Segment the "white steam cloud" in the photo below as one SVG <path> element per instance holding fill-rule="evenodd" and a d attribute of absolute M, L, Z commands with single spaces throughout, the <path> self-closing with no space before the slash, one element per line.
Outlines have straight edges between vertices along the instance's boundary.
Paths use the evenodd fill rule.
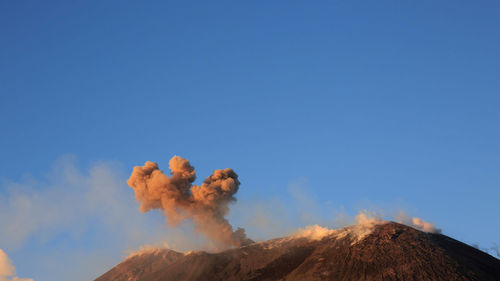
<path fill-rule="evenodd" d="M 423 220 L 423 219 L 416 217 L 412 217 L 402 212 L 395 218 L 396 222 L 403 224 L 425 232 L 432 233 L 441 233 L 441 229 L 437 228 L 434 223 L 428 222 Z"/>
<path fill-rule="evenodd" d="M 311 225 L 304 228 L 302 228 L 298 229 L 296 233 L 291 237 L 295 238 L 306 238 L 312 240 L 320 240 L 323 238 L 336 232 L 335 230 L 320 226 L 316 224 L 317 225 Z"/>
<path fill-rule="evenodd" d="M 288 238 L 305 238 L 311 240 L 320 240 L 327 236 L 333 236 L 338 239 L 349 236 L 352 240 L 352 244 L 356 243 L 362 240 L 370 234 L 371 234 L 377 225 L 388 223 L 389 221 L 382 219 L 384 218 L 375 212 L 370 212 L 366 210 L 363 210 L 356 215 L 353 223 L 345 227 L 337 229 L 331 229 L 317 225 L 317 224 L 307 226 L 303 228 L 299 228 L 296 232 Z M 425 221 L 416 217 L 411 217 L 403 213 L 401 213 L 396 219 L 398 222 L 414 228 L 421 231 L 432 233 L 441 233 L 440 229 L 436 228 L 434 224 Z"/>
<path fill-rule="evenodd" d="M 330 235 L 334 235 L 338 238 L 342 238 L 350 235 L 353 239 L 353 243 L 359 242 L 372 232 L 375 226 L 386 223 L 381 217 L 374 212 L 369 212 L 364 210 L 355 215 L 355 222 L 350 226 L 338 229 L 331 229 L 317 225 L 311 225 L 304 228 L 300 228 L 290 237 L 295 238 L 306 238 L 312 240 L 320 240 L 325 237 Z"/>
<path fill-rule="evenodd" d="M 12 263 L 7 254 L 1 249 L 0 250 L 0 281 L 33 281 L 33 279 L 29 278 L 21 278 L 16 276 L 16 271 L 15 267 Z"/>

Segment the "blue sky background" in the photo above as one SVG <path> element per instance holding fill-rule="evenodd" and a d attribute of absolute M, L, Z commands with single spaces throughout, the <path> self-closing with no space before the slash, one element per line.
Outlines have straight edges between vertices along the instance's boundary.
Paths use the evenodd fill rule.
<path fill-rule="evenodd" d="M 35 179 L 46 184 L 34 185 L 32 190 L 39 191 L 54 182 L 46 178 L 59 158 L 71 153 L 83 173 L 100 161 L 114 161 L 117 180 L 132 198 L 133 194 L 124 182 L 134 165 L 141 165 L 147 160 L 156 161 L 166 171 L 170 157 L 177 155 L 188 158 L 198 171 L 198 183 L 216 168 L 233 167 L 239 175 L 243 186 L 237 196 L 240 201 L 278 199 L 293 212 L 297 207 L 290 195 L 290 183 L 298 181 L 311 199 L 319 205 L 335 209 L 343 208 L 352 215 L 362 208 L 404 209 L 413 215 L 435 223 L 445 234 L 465 242 L 487 247 L 500 241 L 500 126 L 500 26 L 498 1 L 420 1 L 416 2 L 388 1 L 365 3 L 353 1 L 146 1 L 1 1 L 0 6 L 0 173 L 2 199 L 8 201 L 13 183 L 23 183 Z M 100 236 L 102 224 L 94 224 L 90 218 L 81 235 L 66 237 L 68 231 L 61 225 L 41 241 L 29 236 L 18 246 L 0 245 L 14 261 L 19 275 L 48 281 L 55 276 L 36 266 L 37 259 L 63 249 L 97 248 L 108 236 Z M 108 261 L 111 265 L 119 260 L 121 251 Z M 154 218 L 162 228 L 164 220 L 159 216 Z M 318 215 L 326 218 L 331 214 L 320 211 Z"/>

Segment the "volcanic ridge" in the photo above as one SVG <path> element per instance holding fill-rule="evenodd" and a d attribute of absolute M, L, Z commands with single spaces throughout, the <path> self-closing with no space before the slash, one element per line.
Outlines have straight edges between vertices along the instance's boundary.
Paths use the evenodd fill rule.
<path fill-rule="evenodd" d="M 142 252 L 132 255 L 94 281 L 189 280 L 386 280 L 500 280 L 500 260 L 475 248 L 444 235 L 424 232 L 395 222 L 382 222 L 369 226 L 356 225 L 336 230 L 329 230 L 319 227 L 306 229 L 296 235 L 254 243 L 217 253 L 198 251 L 182 253 L 166 249 L 156 249 Z"/>

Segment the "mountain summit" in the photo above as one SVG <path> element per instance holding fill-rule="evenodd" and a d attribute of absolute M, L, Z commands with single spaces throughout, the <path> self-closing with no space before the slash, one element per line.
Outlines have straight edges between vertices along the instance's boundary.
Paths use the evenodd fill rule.
<path fill-rule="evenodd" d="M 318 231 L 312 229 L 297 235 L 255 243 L 217 253 L 195 252 L 181 253 L 165 249 L 146 251 L 129 257 L 106 273 L 99 277 L 95 281 L 184 280 L 386 280 L 500 280 L 500 260 L 463 243 L 441 234 L 426 233 L 404 225 L 392 222 L 385 222 L 366 228 L 352 226 L 337 230 Z"/>

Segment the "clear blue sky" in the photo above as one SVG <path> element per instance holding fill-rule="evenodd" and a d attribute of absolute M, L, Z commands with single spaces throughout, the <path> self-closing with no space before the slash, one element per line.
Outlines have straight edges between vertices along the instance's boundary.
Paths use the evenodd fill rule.
<path fill-rule="evenodd" d="M 0 176 L 4 182 L 25 182 L 26 175 L 42 181 L 58 158 L 69 153 L 78 158 L 83 170 L 99 161 L 118 161 L 125 179 L 133 166 L 152 160 L 166 170 L 169 158 L 176 154 L 190 159 L 201 179 L 217 168 L 233 167 L 240 176 L 242 184 L 238 197 L 278 197 L 288 190 L 289 182 L 306 178 L 308 193 L 320 203 L 328 202 L 353 212 L 367 204 L 382 206 L 402 206 L 423 219 L 434 222 L 446 234 L 463 241 L 487 247 L 500 241 L 500 25 L 498 1 L 373 1 L 369 3 L 352 1 L 3 1 L 0 5 Z M 20 274 L 40 280 L 29 259 L 35 251 L 47 251 L 63 232 L 37 243 L 29 239 L 9 252 Z M 79 238 L 72 246 L 87 245 L 94 242 Z M 0 193 L 8 194 L 5 184 L 0 187 Z"/>

